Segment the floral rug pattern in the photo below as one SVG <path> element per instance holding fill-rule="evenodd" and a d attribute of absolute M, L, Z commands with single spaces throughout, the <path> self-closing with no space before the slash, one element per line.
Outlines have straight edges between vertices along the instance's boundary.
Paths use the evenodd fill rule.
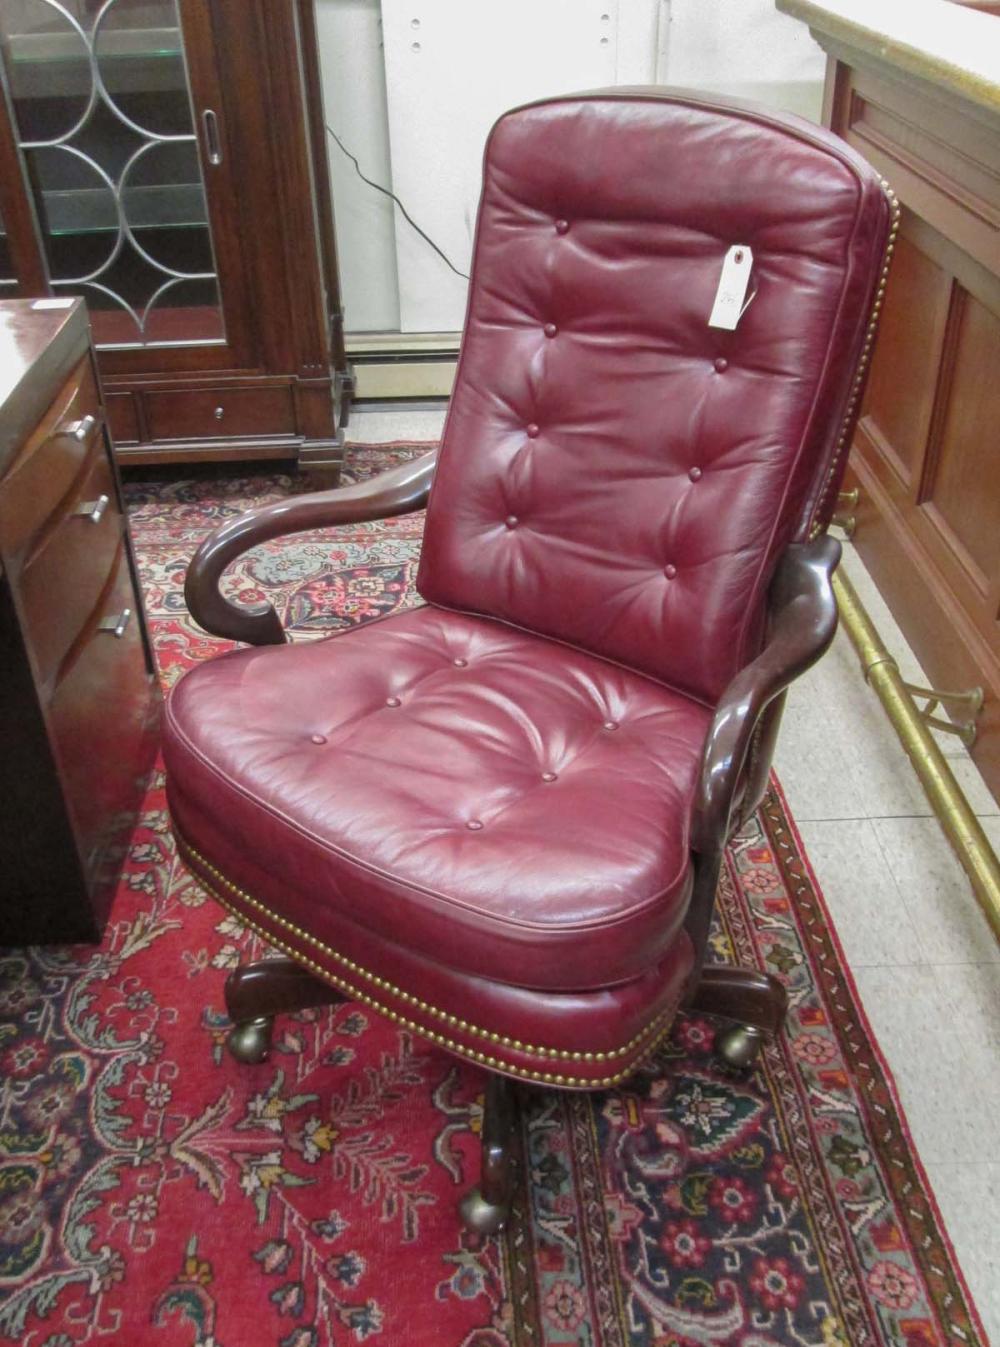
<path fill-rule="evenodd" d="M 154 1343 L 169 1347 L 331 1347 L 363 1342 L 390 1347 L 693 1347 L 854 1347 L 855 1343 L 931 1347 L 984 1341 L 880 1059 L 860 1012 L 835 936 L 777 787 L 731 849 L 721 887 L 712 957 L 764 966 L 785 980 L 791 1005 L 787 1030 L 749 1075 L 723 1070 L 711 1057 L 713 1026 L 701 1017 L 681 1017 L 669 1045 L 622 1089 L 588 1095 L 525 1090 L 517 1201 L 504 1237 L 480 1242 L 460 1229 L 455 1202 L 476 1171 L 483 1082 L 480 1074 L 357 1006 L 339 1006 L 279 1020 L 271 1059 L 241 1068 L 226 1054 L 222 986 L 229 968 L 264 951 L 259 940 L 213 903 L 175 857 L 160 774 L 153 780 L 102 946 L 0 951 L 0 1340 L 32 1347 Z M 298 639 L 312 639 L 410 604 L 423 518 L 411 517 L 279 540 L 241 558 L 225 583 L 233 596 L 274 602 Z M 292 478 L 229 473 L 129 485 L 127 494 L 149 617 L 165 687 L 193 664 L 227 647 L 196 629 L 183 607 L 183 570 L 202 536 L 231 514 L 304 488 Z M 420 451 L 410 445 L 354 450 L 347 474 L 358 480 Z"/>

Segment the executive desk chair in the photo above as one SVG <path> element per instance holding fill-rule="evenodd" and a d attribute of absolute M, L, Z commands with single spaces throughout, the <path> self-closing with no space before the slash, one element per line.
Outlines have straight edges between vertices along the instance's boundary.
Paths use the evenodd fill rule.
<path fill-rule="evenodd" d="M 181 855 L 209 890 L 285 957 L 236 970 L 226 988 L 234 1054 L 252 1062 L 266 1056 L 273 1015 L 347 996 L 489 1070 L 481 1186 L 462 1207 L 473 1228 L 497 1229 L 510 1195 L 511 1077 L 560 1088 L 605 1088 L 627 1077 L 668 1032 L 678 1008 L 695 1006 L 735 1022 L 716 1042 L 726 1060 L 744 1066 L 784 1019 L 783 986 L 762 972 L 704 964 L 723 847 L 764 792 L 785 687 L 828 647 L 837 621 L 830 583 L 840 546 L 824 534 L 842 473 L 882 294 L 897 207 L 885 184 L 856 154 L 822 128 L 765 109 L 661 89 L 616 90 L 546 100 L 502 116 L 489 138 L 465 333 L 442 449 L 362 484 L 254 510 L 218 530 L 201 547 L 187 575 L 188 606 L 206 630 L 257 646 L 222 655 L 184 676 L 169 699 L 165 747 L 170 805 Z M 288 645 L 273 608 L 236 608 L 217 589 L 225 565 L 252 545 L 281 534 L 402 513 L 428 507 L 418 587 L 425 605 L 317 642 Z"/>

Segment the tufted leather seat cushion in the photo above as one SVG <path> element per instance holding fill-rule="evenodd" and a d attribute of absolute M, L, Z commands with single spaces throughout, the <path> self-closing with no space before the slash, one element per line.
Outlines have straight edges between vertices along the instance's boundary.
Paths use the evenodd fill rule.
<path fill-rule="evenodd" d="M 169 698 L 166 728 L 170 804 L 180 836 L 215 859 L 229 879 L 291 922 L 338 947 L 338 924 L 350 923 L 448 966 L 516 987 L 572 991 L 609 987 L 634 979 L 663 959 L 685 916 L 691 881 L 686 821 L 710 711 L 679 693 L 602 659 L 488 619 L 423 607 L 320 642 L 233 652 L 189 672 Z"/>

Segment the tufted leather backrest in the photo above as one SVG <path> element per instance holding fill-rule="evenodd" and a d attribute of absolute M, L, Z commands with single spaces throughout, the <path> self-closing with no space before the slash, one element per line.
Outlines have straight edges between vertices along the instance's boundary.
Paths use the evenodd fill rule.
<path fill-rule="evenodd" d="M 837 138 L 797 118 L 697 95 L 650 89 L 606 91 L 553 99 L 502 116 L 489 137 L 463 348 L 429 509 L 418 587 L 428 602 L 497 618 L 602 655 L 712 704 L 761 642 L 767 584 L 782 549 L 824 521 L 840 477 L 852 392 L 883 259 L 891 213 L 876 173 Z M 734 332 L 707 325 L 727 249 L 738 243 L 752 248 L 755 297 Z"/>

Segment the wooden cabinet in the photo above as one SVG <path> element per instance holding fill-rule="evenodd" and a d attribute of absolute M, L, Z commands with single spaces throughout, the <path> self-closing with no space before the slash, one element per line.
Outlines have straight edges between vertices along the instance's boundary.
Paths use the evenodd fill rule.
<path fill-rule="evenodd" d="M 863 14 L 840 1 L 778 0 L 779 7 L 805 20 L 829 54 L 824 120 L 884 174 L 901 200 L 901 222 L 865 401 L 853 444 L 846 485 L 859 489 L 854 542 L 934 685 L 943 690 L 983 689 L 985 699 L 971 752 L 993 792 L 1000 799 L 1000 205 L 1000 87 L 994 54 L 1000 49 L 1000 18 L 943 3 L 923 6 L 918 13 L 874 0 Z"/>
<path fill-rule="evenodd" d="M 87 300 L 116 450 L 122 463 L 280 456 L 335 470 L 341 462 L 349 383 L 344 351 L 312 0 L 35 0 L 6 0 L 0 10 L 0 295 L 79 295 Z"/>
<path fill-rule="evenodd" d="M 155 753 L 160 701 L 121 497 L 95 375 L 84 307 L 78 300 L 0 302 L 0 858 L 0 945 L 99 939 Z"/>

